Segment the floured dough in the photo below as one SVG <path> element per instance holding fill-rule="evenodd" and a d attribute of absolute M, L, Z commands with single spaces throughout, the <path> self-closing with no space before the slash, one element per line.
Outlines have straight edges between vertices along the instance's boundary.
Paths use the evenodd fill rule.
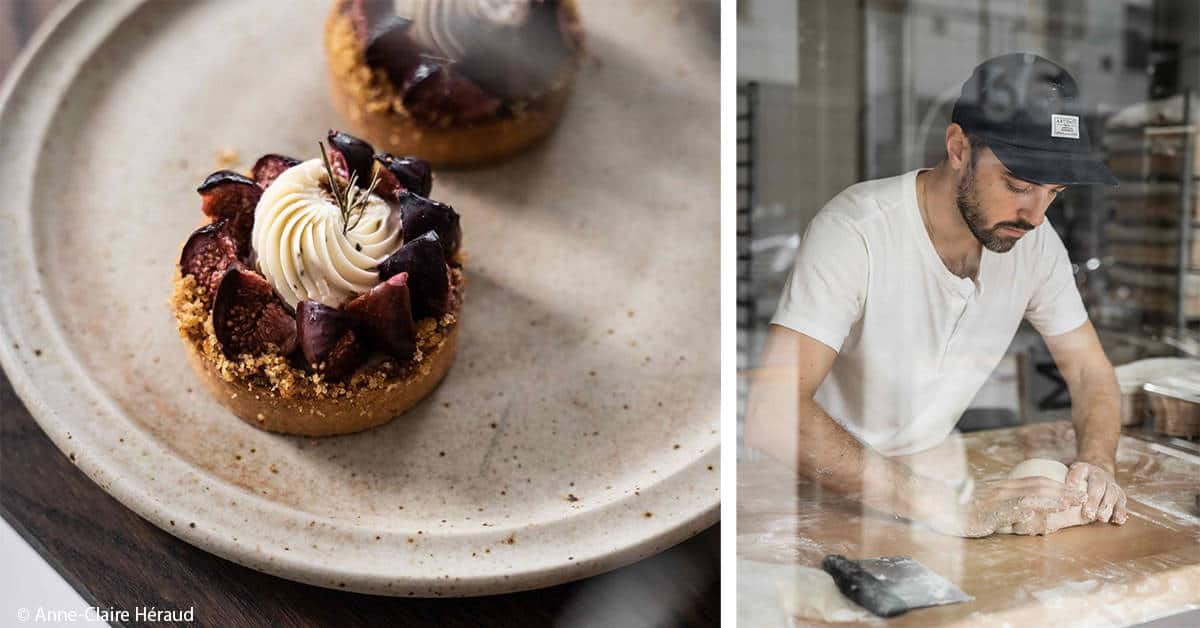
<path fill-rule="evenodd" d="M 780 564 L 741 559 L 737 560 L 738 585 L 738 625 L 765 628 L 797 628 L 817 624 L 870 621 L 873 616 L 863 608 L 842 595 L 831 577 L 823 570 L 791 564 Z"/>
<path fill-rule="evenodd" d="M 1044 477 L 1060 482 L 1065 482 L 1068 470 L 1067 466 L 1057 461 L 1038 458 L 1030 458 L 1013 467 L 1007 475 L 1008 479 L 1015 479 L 1033 477 Z M 1056 530 L 1068 527 L 1087 524 L 1082 515 L 1082 505 L 1065 511 L 1057 512 L 1047 515 L 1047 528 Z M 1011 525 L 997 529 L 997 533 L 1012 534 Z"/>
<path fill-rule="evenodd" d="M 797 620 L 815 620 L 832 623 L 861 621 L 871 616 L 864 609 L 844 596 L 838 588 L 831 576 L 823 570 L 809 567 L 795 567 L 788 577 L 777 581 L 781 606 L 786 616 L 792 620 L 792 625 L 797 626 Z"/>

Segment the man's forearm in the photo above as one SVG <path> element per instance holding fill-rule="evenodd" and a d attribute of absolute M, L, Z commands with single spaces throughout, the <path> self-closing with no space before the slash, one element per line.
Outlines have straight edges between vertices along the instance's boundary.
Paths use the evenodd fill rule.
<path fill-rule="evenodd" d="M 818 403 L 810 399 L 797 400 L 792 404 L 764 404 L 762 399 L 751 399 L 746 426 L 746 443 L 764 451 L 802 475 L 839 494 L 849 496 L 875 509 L 910 519 L 925 519 L 932 511 L 957 503 L 952 488 L 935 480 L 917 475 L 906 466 L 896 462 L 863 445 L 828 415 Z M 796 417 L 779 416 L 777 409 L 790 406 L 796 409 Z"/>
<path fill-rule="evenodd" d="M 850 497 L 879 510 L 912 519 L 925 519 L 925 513 L 942 511 L 958 503 L 954 489 L 931 479 L 918 476 L 907 467 L 863 445 L 832 418 L 813 398 L 836 358 L 836 353 L 827 346 L 802 334 L 773 325 L 760 357 L 760 366 L 751 373 L 751 392 L 746 411 L 743 435 L 745 444 L 764 451 L 794 471 L 820 484 L 831 491 Z"/>
<path fill-rule="evenodd" d="M 1120 391 L 1111 367 L 1106 363 L 1081 372 L 1074 383 L 1068 378 L 1068 384 L 1073 402 L 1072 419 L 1076 435 L 1078 460 L 1101 466 L 1111 473 L 1115 471 L 1115 459 L 1120 430 Z"/>
<path fill-rule="evenodd" d="M 854 497 L 866 506 L 911 520 L 927 520 L 938 511 L 953 507 L 956 502 L 956 495 L 953 489 L 945 484 L 915 473 L 907 466 L 897 462 L 864 445 L 851 435 L 814 401 L 809 400 L 800 403 L 801 416 L 807 419 L 801 423 L 801 433 L 808 436 L 813 444 L 800 467 L 801 472 L 826 488 L 840 494 Z"/>
<path fill-rule="evenodd" d="M 1092 464 L 1113 472 L 1120 429 L 1120 391 L 1113 368 L 1107 358 L 1094 328 L 1089 321 L 1074 330 L 1063 334 L 1043 337 L 1068 387 L 1072 402 L 1072 417 L 1076 438 L 1077 460 Z"/>

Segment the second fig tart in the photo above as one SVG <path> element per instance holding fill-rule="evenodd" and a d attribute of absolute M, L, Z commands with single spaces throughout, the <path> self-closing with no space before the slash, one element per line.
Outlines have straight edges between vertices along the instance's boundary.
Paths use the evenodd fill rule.
<path fill-rule="evenodd" d="M 324 43 L 334 103 L 357 133 L 392 152 L 418 154 L 437 166 L 475 165 L 495 161 L 522 151 L 550 133 L 561 117 L 582 55 L 582 29 L 574 0 L 334 0 L 326 23 Z"/>

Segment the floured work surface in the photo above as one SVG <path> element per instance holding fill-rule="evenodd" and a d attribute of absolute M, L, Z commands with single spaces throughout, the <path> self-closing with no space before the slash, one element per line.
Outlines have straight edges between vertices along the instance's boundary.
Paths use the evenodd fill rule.
<path fill-rule="evenodd" d="M 995 535 L 981 539 L 956 539 L 860 506 L 857 502 L 828 493 L 767 459 L 738 464 L 738 560 L 818 567 L 824 555 L 838 553 L 854 559 L 908 554 L 976 598 L 972 602 L 915 610 L 885 622 L 888 626 L 965 625 L 1034 621 L 1039 625 L 1074 626 L 1128 625 L 1200 607 L 1200 517 L 1195 512 L 1195 494 L 1200 491 L 1200 460 L 1159 445 L 1122 436 L 1119 447 L 1117 477 L 1129 497 L 1129 521 L 1123 526 L 1096 524 L 1063 530 L 1046 537 Z M 1040 457 L 1071 462 L 1076 446 L 1069 423 L 1059 422 L 969 434 L 961 438 L 971 475 L 977 479 L 998 478 L 1025 458 Z M 774 605 L 780 601 L 739 597 L 739 605 Z"/>

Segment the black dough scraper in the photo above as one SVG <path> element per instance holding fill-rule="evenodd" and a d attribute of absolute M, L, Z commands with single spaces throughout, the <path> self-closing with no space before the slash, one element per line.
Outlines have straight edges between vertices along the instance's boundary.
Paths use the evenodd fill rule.
<path fill-rule="evenodd" d="M 888 557 L 855 561 L 840 555 L 829 555 L 822 560 L 822 568 L 831 576 L 841 592 L 848 598 L 874 614 L 883 617 L 892 617 L 916 608 L 962 602 L 974 599 L 944 578 L 908 556 Z"/>

